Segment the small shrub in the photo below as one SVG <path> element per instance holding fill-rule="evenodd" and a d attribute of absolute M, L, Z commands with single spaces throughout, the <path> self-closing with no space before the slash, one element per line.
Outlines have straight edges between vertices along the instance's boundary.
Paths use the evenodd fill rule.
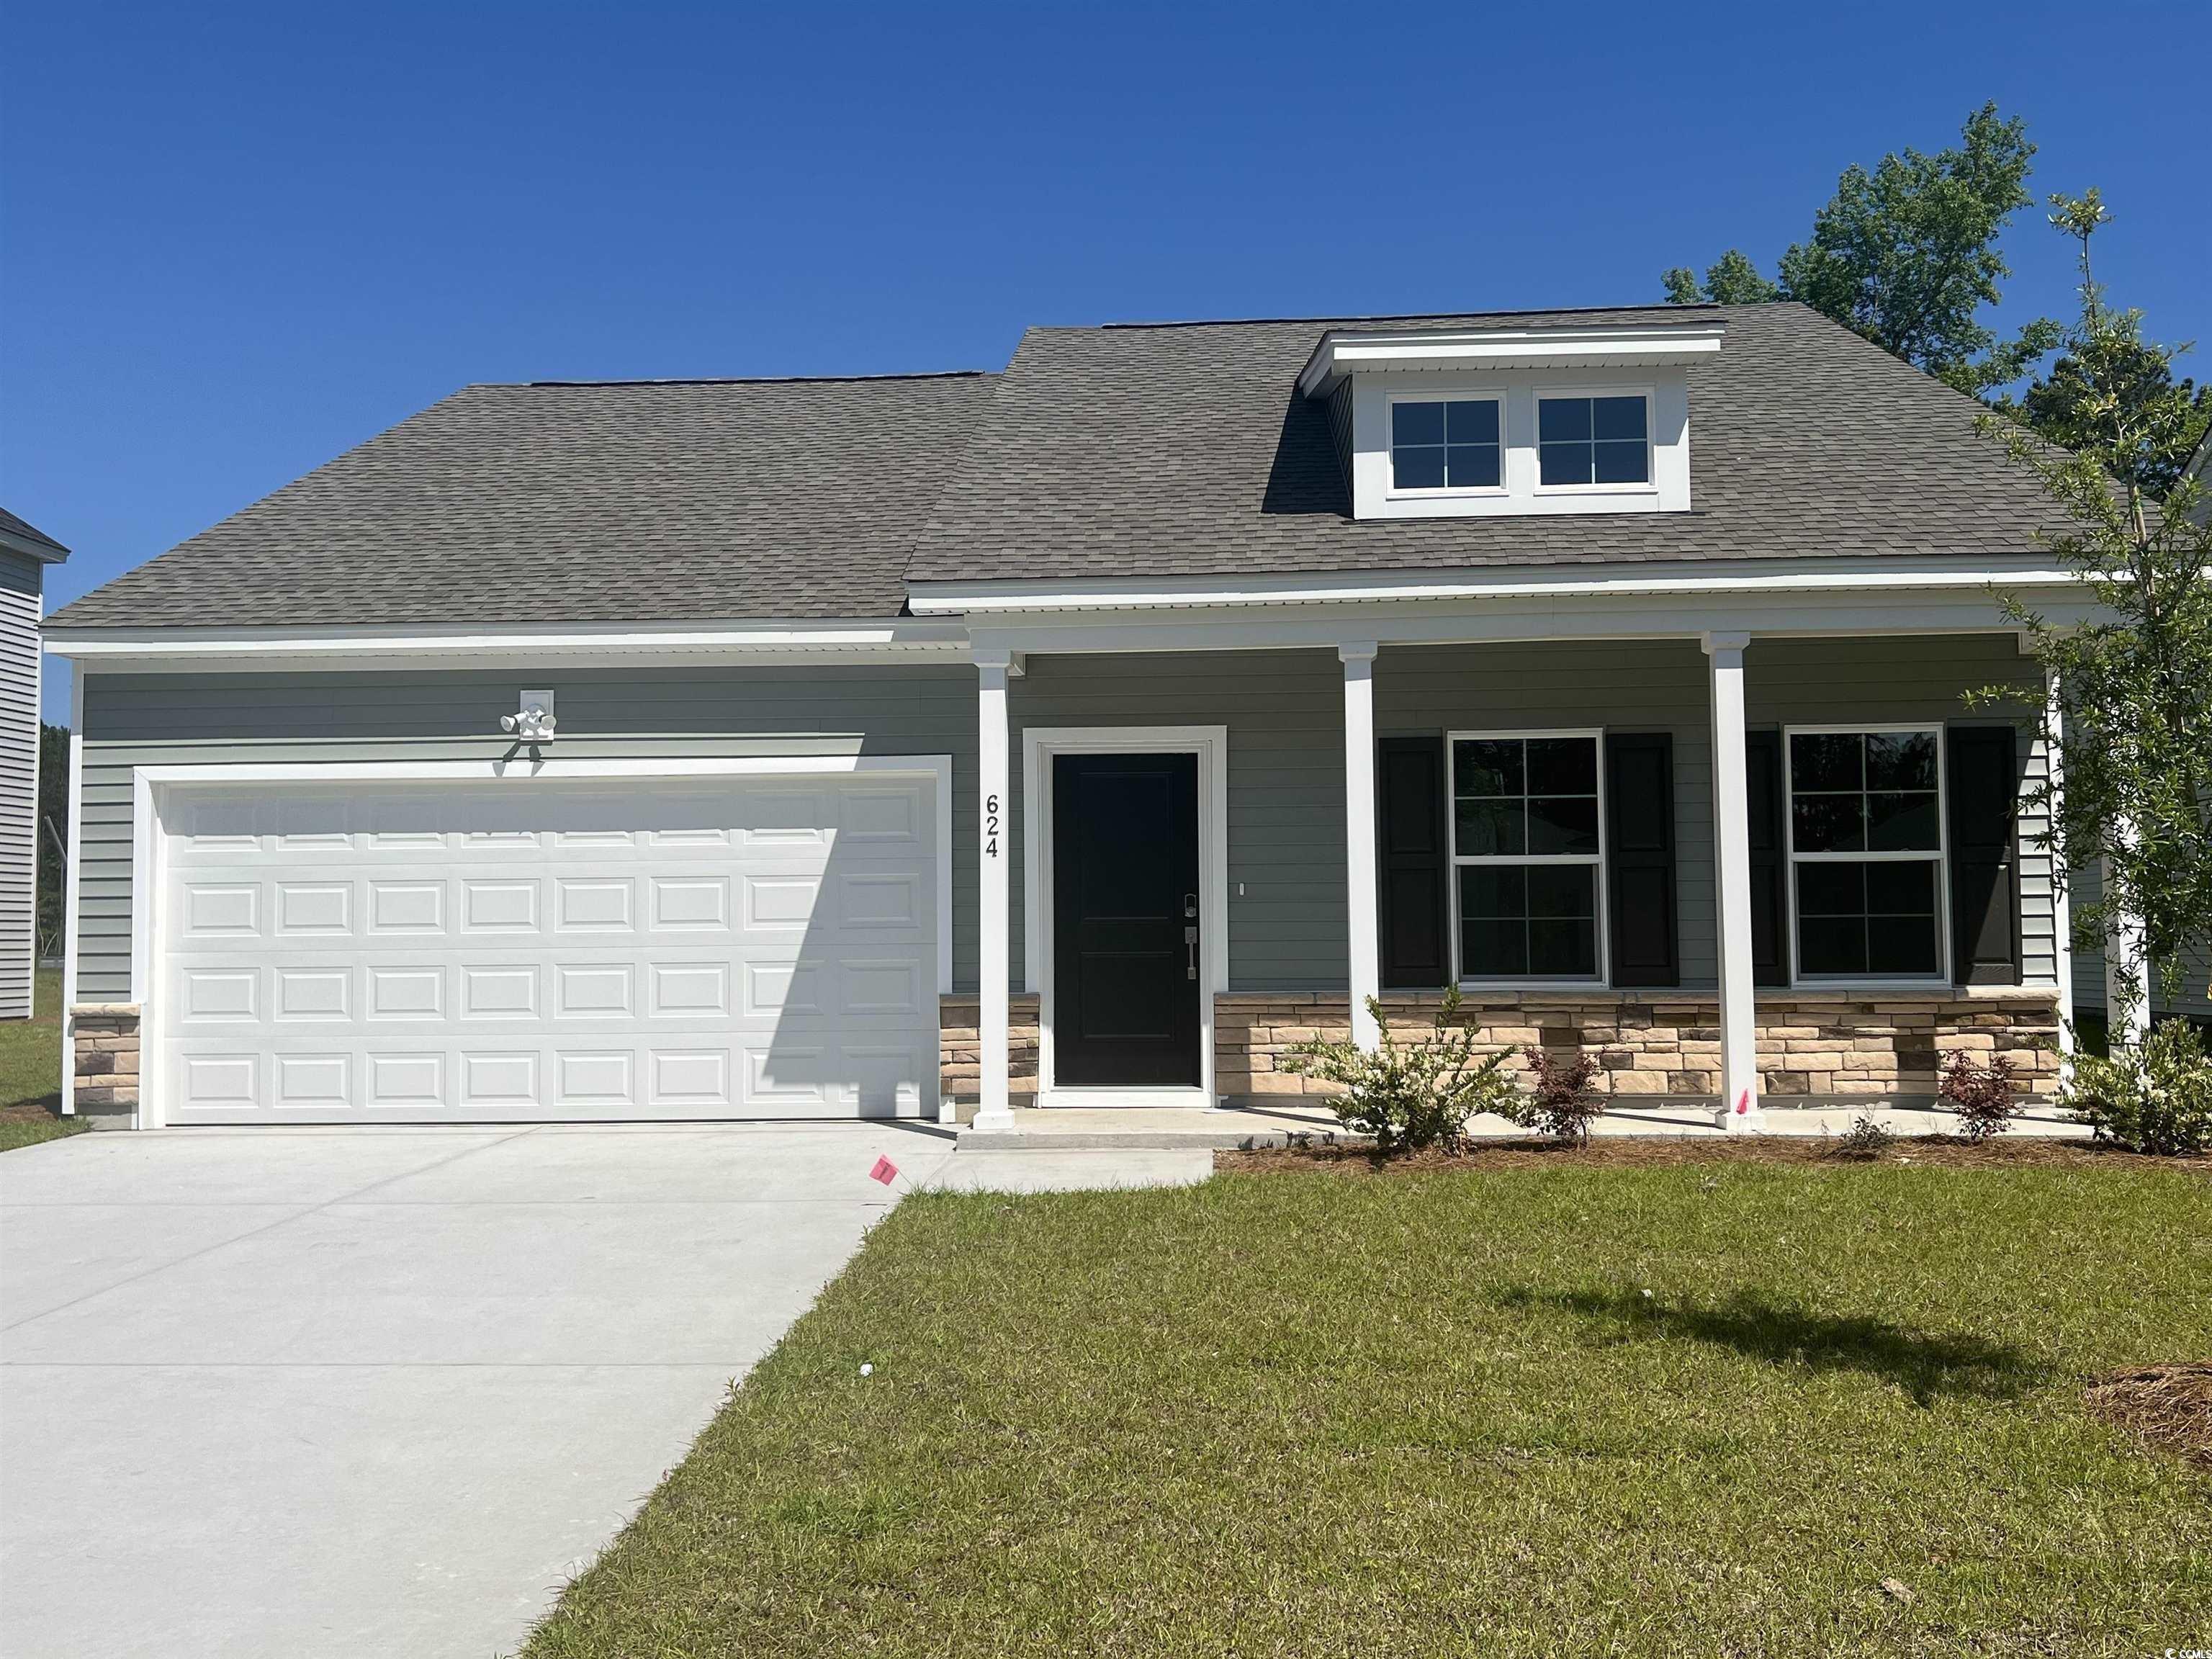
<path fill-rule="evenodd" d="M 1532 1045 L 1522 1051 L 1534 1079 L 1531 1094 L 1516 1102 L 1509 1115 L 1519 1124 L 1576 1146 L 1588 1143 L 1590 1121 L 1603 1112 L 1602 1098 L 1589 1087 L 1599 1068 L 1581 1048 L 1556 1054 Z"/>
<path fill-rule="evenodd" d="M 1314 1040 L 1299 1045 L 1285 1059 L 1285 1069 L 1340 1084 L 1347 1092 L 1331 1103 L 1338 1119 L 1347 1129 L 1372 1136 L 1378 1152 L 1387 1153 L 1435 1147 L 1455 1152 L 1465 1146 L 1467 1122 L 1483 1111 L 1509 1112 L 1517 1092 L 1503 1070 L 1507 1056 L 1504 1052 L 1477 1062 L 1474 1052 L 1480 1030 L 1453 1025 L 1462 1000 L 1455 988 L 1446 993 L 1427 1038 L 1404 1044 L 1395 1039 L 1377 1001 L 1367 1002 L 1381 1029 L 1378 1048 L 1370 1053 L 1347 1041 Z"/>
<path fill-rule="evenodd" d="M 1954 1051 L 1942 1077 L 1939 1092 L 1957 1111 L 1961 1135 L 1973 1144 L 2006 1132 L 2021 1109 L 2021 1100 L 2014 1089 L 2014 1073 L 2010 1062 L 2002 1056 L 1993 1057 L 1985 1066 L 1976 1061 L 1968 1051 Z"/>
<path fill-rule="evenodd" d="M 2096 1137 L 2139 1152 L 2171 1156 L 2200 1153 L 2212 1147 L 2212 1060 L 2208 1059 L 2202 1038 L 2188 1019 L 2171 1018 L 2157 1024 L 2139 1045 L 2117 1045 L 2109 1059 L 2077 1052 L 2059 1091 L 2060 1101 L 2078 1120 L 2091 1125 Z"/>
<path fill-rule="evenodd" d="M 1839 1158 L 1865 1161 L 1876 1159 L 1885 1156 L 1894 1145 L 1896 1138 L 1892 1131 L 1865 1113 L 1860 1113 L 1834 1144 L 1832 1153 Z"/>

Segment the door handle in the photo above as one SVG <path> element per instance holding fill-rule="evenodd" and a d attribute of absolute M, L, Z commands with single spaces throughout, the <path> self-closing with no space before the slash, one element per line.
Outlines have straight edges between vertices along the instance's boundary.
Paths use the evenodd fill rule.
<path fill-rule="evenodd" d="M 1187 963 L 1187 978 L 1194 981 L 1199 977 L 1197 960 L 1199 930 L 1197 926 L 1186 926 L 1184 932 L 1188 954 Z"/>

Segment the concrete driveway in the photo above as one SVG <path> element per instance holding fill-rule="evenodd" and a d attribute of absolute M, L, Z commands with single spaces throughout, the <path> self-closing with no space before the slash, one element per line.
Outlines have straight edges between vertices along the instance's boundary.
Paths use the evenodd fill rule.
<path fill-rule="evenodd" d="M 879 1152 L 921 1181 L 945 1170 L 952 1143 L 911 1125 L 205 1131 L 83 1136 L 0 1156 L 0 1651 L 12 1659 L 87 1656 L 483 1658 L 513 1650 L 565 1580 L 611 1537 L 709 1419 L 730 1384 L 775 1343 L 898 1195 L 867 1178 Z"/>

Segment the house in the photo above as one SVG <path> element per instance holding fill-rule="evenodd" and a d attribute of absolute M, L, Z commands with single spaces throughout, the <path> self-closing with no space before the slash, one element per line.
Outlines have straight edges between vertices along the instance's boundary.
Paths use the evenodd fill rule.
<path fill-rule="evenodd" d="M 25 1019 L 32 1016 L 37 951 L 37 872 L 40 825 L 39 794 L 42 681 L 40 637 L 46 567 L 67 560 L 69 550 L 11 512 L 0 507 L 0 1019 Z"/>
<path fill-rule="evenodd" d="M 2075 590 L 2033 540 L 2046 501 L 1974 428 L 1976 405 L 1799 305 L 1032 329 L 1003 373 L 873 379 L 471 386 L 57 614 L 48 636 L 77 676 L 77 943 L 69 963 L 73 1109 L 141 1124 L 957 1114 L 1002 1126 L 1012 1104 L 1235 1103 L 1302 1091 L 1279 1061 L 1302 1035 L 1423 1013 L 1455 981 L 1490 1042 L 1582 1043 L 1619 1094 L 1685 1102 L 1746 1129 L 1798 1103 L 1927 1097 L 1947 1050 L 2008 1054 L 2042 1080 L 2071 977 L 2042 829 L 2022 793 L 2053 763 L 2035 733 L 2046 693 L 1991 585 L 2064 615 Z M 2012 686 L 2008 709 L 1970 711 L 1964 691 Z"/>

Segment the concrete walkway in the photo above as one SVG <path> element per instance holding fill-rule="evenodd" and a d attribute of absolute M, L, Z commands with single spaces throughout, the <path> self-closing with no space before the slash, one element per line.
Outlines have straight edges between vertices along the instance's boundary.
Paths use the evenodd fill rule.
<path fill-rule="evenodd" d="M 1202 1180 L 1210 1158 L 1196 1152 L 954 1153 L 934 1126 L 849 1123 L 618 1128 L 206 1130 L 83 1136 L 0 1156 L 0 1652 L 11 1659 L 84 1656 L 483 1658 L 514 1649 L 566 1580 L 613 1536 L 744 1373 L 808 1305 L 901 1193 L 917 1184 L 1018 1190 Z M 867 1176 L 879 1153 L 903 1171 L 890 1192 Z"/>

